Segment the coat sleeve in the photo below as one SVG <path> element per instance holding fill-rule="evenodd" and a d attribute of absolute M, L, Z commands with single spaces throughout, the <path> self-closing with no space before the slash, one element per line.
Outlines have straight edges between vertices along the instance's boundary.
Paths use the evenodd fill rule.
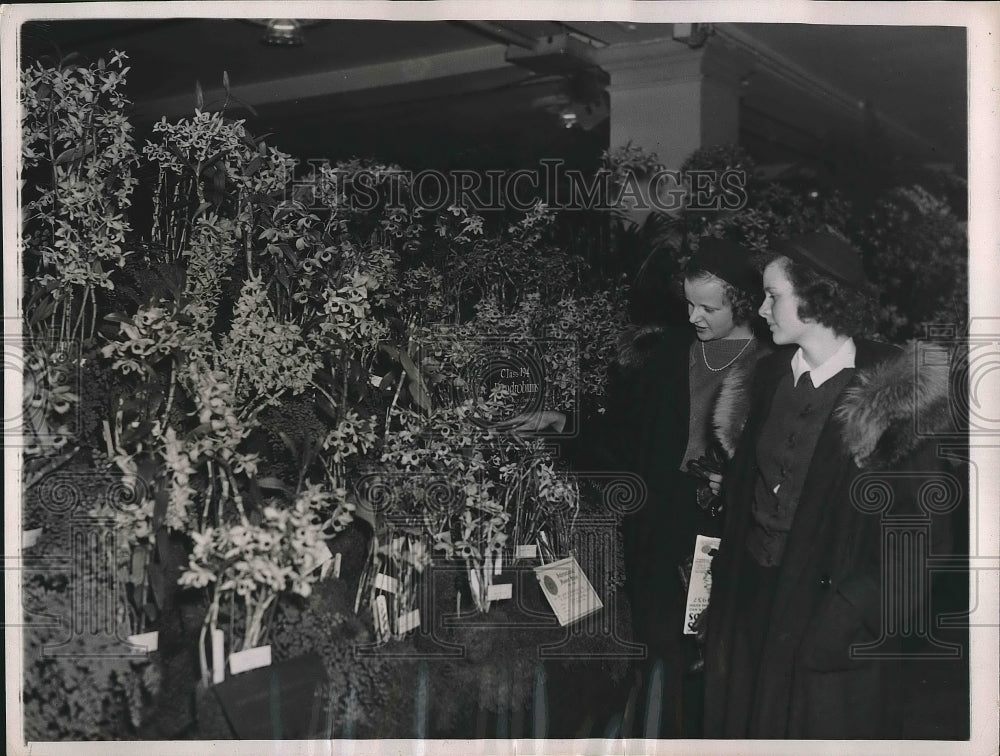
<path fill-rule="evenodd" d="M 851 508 L 846 514 L 854 524 L 840 532 L 842 541 L 836 552 L 844 555 L 840 568 L 834 571 L 831 589 L 820 604 L 804 649 L 810 668 L 845 668 L 860 657 L 851 654 L 851 646 L 860 643 L 887 650 L 916 627 L 932 627 L 931 593 L 932 575 L 928 557 L 953 553 L 951 512 L 961 504 L 965 489 L 956 473 L 938 457 L 932 444 L 926 444 L 893 469 L 857 470 L 849 494 Z"/>
<path fill-rule="evenodd" d="M 657 345 L 651 348 L 647 357 L 640 366 L 621 370 L 609 384 L 604 414 L 587 413 L 576 439 L 565 449 L 572 454 L 578 469 L 605 471 L 626 471 L 641 474 L 648 471 L 651 458 L 661 454 L 659 447 L 664 433 L 676 435 L 671 429 L 657 428 L 660 404 L 674 392 L 680 370 L 686 370 L 687 335 L 682 331 L 666 329 Z"/>

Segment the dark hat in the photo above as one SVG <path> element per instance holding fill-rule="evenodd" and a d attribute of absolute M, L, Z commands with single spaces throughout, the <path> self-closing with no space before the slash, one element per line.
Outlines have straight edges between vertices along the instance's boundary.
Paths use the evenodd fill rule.
<path fill-rule="evenodd" d="M 736 242 L 707 236 L 699 240 L 698 249 L 689 260 L 685 268 L 685 274 L 703 270 L 723 280 L 756 299 L 760 299 L 762 292 L 761 274 L 753 264 L 751 251 Z"/>
<path fill-rule="evenodd" d="M 771 247 L 772 252 L 804 265 L 819 273 L 851 288 L 862 289 L 868 285 L 868 280 L 863 267 L 860 254 L 853 246 L 832 235 L 823 233 L 812 233 L 792 236 L 775 242 Z"/>

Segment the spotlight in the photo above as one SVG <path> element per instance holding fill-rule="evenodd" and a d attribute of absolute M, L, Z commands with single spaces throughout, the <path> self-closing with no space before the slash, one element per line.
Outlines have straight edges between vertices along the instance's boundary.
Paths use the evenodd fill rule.
<path fill-rule="evenodd" d="M 270 19 L 267 23 L 267 30 L 261 41 L 266 44 L 278 46 L 298 46 L 304 43 L 301 24 L 296 19 Z"/>

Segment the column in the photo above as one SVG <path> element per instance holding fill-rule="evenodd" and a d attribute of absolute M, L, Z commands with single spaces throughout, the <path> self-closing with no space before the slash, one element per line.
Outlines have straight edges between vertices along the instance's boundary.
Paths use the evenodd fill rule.
<path fill-rule="evenodd" d="M 670 38 L 629 45 L 615 45 L 601 50 L 597 58 L 599 65 L 610 75 L 610 146 L 612 150 L 630 143 L 657 154 L 661 163 L 671 169 L 678 169 L 691 154 L 700 147 L 738 142 L 741 82 L 752 69 L 753 63 L 746 54 L 728 47 L 717 38 L 711 38 L 704 46 L 694 49 Z M 634 219 L 641 222 L 644 213 L 638 213 Z"/>

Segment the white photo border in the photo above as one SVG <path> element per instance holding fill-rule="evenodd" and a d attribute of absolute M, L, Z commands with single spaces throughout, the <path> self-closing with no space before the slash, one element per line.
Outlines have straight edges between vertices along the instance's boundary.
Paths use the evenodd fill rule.
<path fill-rule="evenodd" d="M 149 2 L 28 4 L 3 6 L 0 32 L 2 59 L 2 178 L 5 329 L 20 326 L 21 265 L 18 253 L 20 134 L 18 98 L 19 27 L 28 20 L 57 19 L 190 17 L 255 18 L 271 16 L 278 6 L 283 17 L 310 18 L 405 20 L 490 19 L 542 19 L 642 22 L 735 22 L 967 27 L 968 35 L 970 313 L 974 324 L 1000 324 L 1000 274 L 1000 4 L 967 2 L 732 2 L 728 0 L 695 0 L 667 3 L 578 0 L 507 3 L 440 0 L 433 2 L 336 2 L 300 0 L 296 2 Z M 149 753 L 235 754 L 250 753 L 370 754 L 429 753 L 482 754 L 657 754 L 676 753 L 735 754 L 801 754 L 804 744 L 794 741 L 660 741 L 637 740 L 381 741 L 247 742 L 147 742 L 142 749 Z M 24 743 L 21 717 L 22 647 L 17 624 L 21 608 L 20 571 L 11 567 L 20 557 L 20 457 L 17 445 L 4 445 L 5 536 L 5 643 L 8 753 L 44 754 L 130 754 L 136 751 L 136 741 L 109 743 Z M 813 754 L 979 754 L 995 753 L 998 740 L 998 626 L 970 627 L 971 740 L 959 742 L 921 741 L 811 741 L 805 747 Z M 1000 561 L 997 494 L 1000 490 L 1000 447 L 972 438 L 973 456 L 987 500 L 979 502 L 978 553 Z M 1000 622 L 997 607 L 1000 594 L 1000 569 L 979 574 L 980 609 Z M 20 406 L 22 387 L 18 371 L 4 369 L 5 408 Z M 1000 396 L 994 395 L 989 410 L 995 418 Z"/>

